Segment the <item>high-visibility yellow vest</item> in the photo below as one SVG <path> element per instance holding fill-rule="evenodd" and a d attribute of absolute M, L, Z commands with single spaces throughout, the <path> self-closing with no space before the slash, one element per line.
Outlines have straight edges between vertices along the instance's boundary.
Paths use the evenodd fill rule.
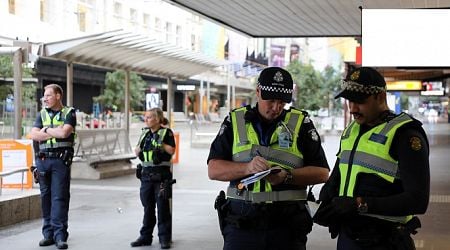
<path fill-rule="evenodd" d="M 47 127 L 51 128 L 61 126 L 59 125 L 64 125 L 65 120 L 66 120 L 69 113 L 75 109 L 72 107 L 63 107 L 60 111 L 55 114 L 52 119 L 47 111 L 48 110 L 44 108 L 40 111 L 43 127 Z M 74 127 L 74 130 L 69 137 L 65 138 L 51 138 L 44 142 L 40 142 L 39 149 L 44 150 L 55 149 L 60 148 L 73 147 L 76 135 Z"/>
<path fill-rule="evenodd" d="M 255 155 L 260 155 L 266 159 L 271 165 L 278 165 L 286 169 L 291 169 L 298 168 L 303 166 L 303 155 L 297 147 L 298 136 L 304 117 L 303 113 L 299 110 L 291 109 L 287 113 L 284 120 L 280 121 L 270 139 L 269 146 L 265 146 L 259 145 L 258 135 L 251 122 L 246 122 L 244 117 L 248 107 L 243 107 L 231 111 L 232 124 L 234 135 L 233 141 L 232 156 L 233 161 L 238 162 L 250 162 Z M 261 192 L 262 189 L 260 181 L 254 183 L 252 192 Z M 288 147 L 280 147 L 279 139 L 279 135 L 285 136 L 285 142 L 289 143 Z M 270 183 L 266 182 L 264 192 L 271 192 L 272 190 Z"/>
<path fill-rule="evenodd" d="M 389 183 L 393 183 L 396 178 L 399 179 L 398 162 L 390 156 L 389 152 L 392 142 L 397 130 L 402 126 L 414 120 L 409 115 L 402 113 L 391 120 L 378 125 L 363 134 L 358 138 L 360 129 L 360 125 L 354 121 L 344 130 L 341 139 L 339 158 L 340 183 L 339 192 L 339 196 L 354 197 L 355 187 L 359 175 L 363 173 L 376 175 Z M 413 216 L 386 216 L 371 214 L 362 214 L 390 221 L 406 223 Z"/>
<path fill-rule="evenodd" d="M 153 159 L 153 150 L 147 150 L 146 152 L 144 147 L 143 151 L 144 161 L 141 162 L 144 167 L 151 166 L 163 165 L 166 166 L 171 164 L 170 161 L 164 161 L 158 164 L 154 164 Z M 162 146 L 162 142 L 166 134 L 167 130 L 166 128 L 160 128 L 157 132 L 157 139 L 153 138 L 151 138 L 149 143 L 151 143 L 151 148 L 161 148 Z M 144 129 L 139 140 L 138 145 L 140 145 L 142 141 L 142 140 L 147 139 L 146 136 L 148 129 Z"/>

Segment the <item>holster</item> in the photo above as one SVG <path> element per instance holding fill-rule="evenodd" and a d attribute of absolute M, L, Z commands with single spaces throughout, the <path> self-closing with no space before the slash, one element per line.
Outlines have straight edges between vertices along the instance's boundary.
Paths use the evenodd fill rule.
<path fill-rule="evenodd" d="M 72 161 L 74 154 L 72 150 L 71 150 L 65 149 L 67 150 L 64 150 L 61 156 L 61 158 L 64 163 L 67 167 L 70 167 L 72 163 Z"/>
<path fill-rule="evenodd" d="M 225 226 L 225 220 L 228 214 L 228 209 L 226 196 L 224 191 L 222 190 L 221 190 L 215 200 L 214 207 L 217 211 L 218 214 L 219 226 L 222 233 L 223 235 L 223 231 Z"/>
<path fill-rule="evenodd" d="M 37 167 L 36 166 L 32 166 L 31 165 L 30 170 L 33 176 L 34 182 L 35 183 L 37 183 L 35 184 L 39 183 L 39 174 L 37 170 Z"/>
<path fill-rule="evenodd" d="M 135 172 L 136 170 L 135 174 L 137 179 L 141 179 L 142 173 L 142 168 L 143 168 L 141 164 L 138 164 L 136 169 Z"/>
<path fill-rule="evenodd" d="M 160 186 L 160 190 L 158 194 L 158 196 L 165 200 L 172 198 L 172 185 L 176 183 L 176 179 L 167 179 L 163 181 L 162 181 Z"/>

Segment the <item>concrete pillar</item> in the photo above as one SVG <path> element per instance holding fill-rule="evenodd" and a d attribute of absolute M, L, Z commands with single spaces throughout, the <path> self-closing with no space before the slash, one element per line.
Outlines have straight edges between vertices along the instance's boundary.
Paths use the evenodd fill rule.
<path fill-rule="evenodd" d="M 73 63 L 69 61 L 67 63 L 66 69 L 67 67 L 66 84 L 66 105 L 70 107 L 73 107 Z"/>

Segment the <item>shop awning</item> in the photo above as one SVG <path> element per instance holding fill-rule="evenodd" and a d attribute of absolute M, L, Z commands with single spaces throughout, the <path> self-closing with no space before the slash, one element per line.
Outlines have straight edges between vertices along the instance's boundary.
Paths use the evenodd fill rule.
<path fill-rule="evenodd" d="M 225 64 L 225 62 L 208 57 L 204 55 L 161 42 L 148 36 L 119 30 L 99 34 L 43 44 L 40 49 L 39 54 L 41 56 L 73 62 L 115 69 L 121 69 L 144 74 L 175 78 L 185 79 L 190 77 L 215 68 Z"/>
<path fill-rule="evenodd" d="M 360 8 L 371 9 L 425 8 L 445 8 L 450 6 L 450 0 L 433 1 L 425 0 L 406 1 L 386 0 L 281 0 L 274 1 L 244 0 L 164 0 L 200 15 L 221 25 L 226 26 L 251 37 L 354 37 L 361 36 L 361 12 Z"/>

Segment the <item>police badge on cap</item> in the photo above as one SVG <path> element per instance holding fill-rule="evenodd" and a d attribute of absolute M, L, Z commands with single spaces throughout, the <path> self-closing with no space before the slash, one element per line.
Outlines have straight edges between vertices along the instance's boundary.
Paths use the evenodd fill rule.
<path fill-rule="evenodd" d="M 268 67 L 263 70 L 260 74 L 258 80 L 258 86 L 260 90 L 261 94 L 261 98 L 264 100 L 274 100 L 272 99 L 282 100 L 283 102 L 290 103 L 292 99 L 293 87 L 293 81 L 291 76 L 289 72 L 281 68 L 277 67 Z"/>
<path fill-rule="evenodd" d="M 341 97 L 357 103 L 363 103 L 365 99 L 372 95 L 385 91 L 386 91 L 386 83 L 383 76 L 379 72 L 373 68 L 369 67 L 361 67 L 355 69 L 349 73 L 347 77 L 342 82 L 341 86 L 342 90 L 335 98 Z"/>

